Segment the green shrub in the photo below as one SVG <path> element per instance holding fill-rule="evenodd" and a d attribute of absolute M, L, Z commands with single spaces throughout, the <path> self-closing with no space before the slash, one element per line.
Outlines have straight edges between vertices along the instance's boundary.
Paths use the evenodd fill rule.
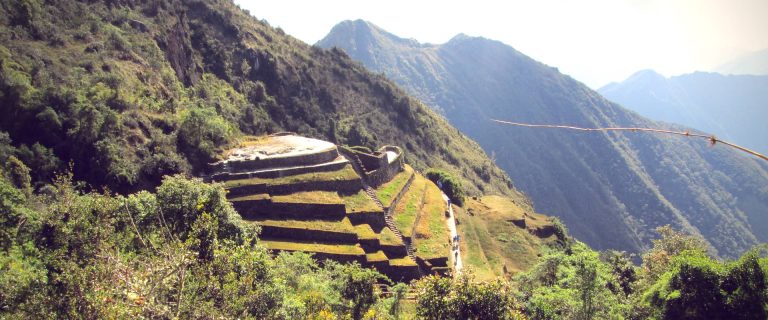
<path fill-rule="evenodd" d="M 186 154 L 190 162 L 199 167 L 213 160 L 218 152 L 218 148 L 226 144 L 234 136 L 236 131 L 234 127 L 212 109 L 202 108 L 193 108 L 187 112 L 182 121 L 178 134 L 178 139 L 179 149 Z"/>
<path fill-rule="evenodd" d="M 462 205 L 464 201 L 466 195 L 464 190 L 460 181 L 449 173 L 445 171 L 437 169 L 429 169 L 425 174 L 427 178 L 437 184 L 439 181 L 442 185 L 442 189 L 445 193 L 452 201 L 458 205 Z"/>

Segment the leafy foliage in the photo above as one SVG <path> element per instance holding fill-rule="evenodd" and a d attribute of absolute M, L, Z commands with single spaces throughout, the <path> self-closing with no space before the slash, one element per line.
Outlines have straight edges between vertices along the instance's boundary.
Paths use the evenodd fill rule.
<path fill-rule="evenodd" d="M 454 177 L 449 173 L 445 171 L 437 169 L 431 169 L 425 172 L 426 177 L 435 183 L 442 185 L 442 189 L 451 200 L 456 204 L 461 205 L 464 203 L 464 199 L 466 195 L 463 187 L 460 181 Z"/>
<path fill-rule="evenodd" d="M 517 319 L 522 317 L 514 307 L 508 284 L 499 281 L 484 283 L 475 282 L 471 276 L 462 276 L 455 280 L 433 276 L 429 276 L 420 280 L 416 285 L 419 298 L 417 309 L 418 316 L 425 319 Z"/>
<path fill-rule="evenodd" d="M 384 319 L 397 314 L 399 301 L 404 294 L 401 286 L 397 299 L 379 299 L 373 285 L 384 278 L 375 271 L 362 268 L 357 264 L 341 264 L 326 260 L 322 267 L 308 255 L 282 253 L 275 258 L 259 245 L 255 230 L 240 223 L 230 204 L 224 200 L 222 187 L 180 177 L 166 177 L 155 194 L 144 191 L 127 196 L 80 192 L 71 182 L 69 175 L 58 178 L 50 195 L 26 195 L 5 178 L 0 179 L 0 235 L 3 245 L 0 250 L 0 282 L 4 289 L 0 294 L 0 318 L 77 318 L 86 315 L 98 318 L 247 318 L 255 319 L 340 318 L 360 319 L 381 310 Z"/>

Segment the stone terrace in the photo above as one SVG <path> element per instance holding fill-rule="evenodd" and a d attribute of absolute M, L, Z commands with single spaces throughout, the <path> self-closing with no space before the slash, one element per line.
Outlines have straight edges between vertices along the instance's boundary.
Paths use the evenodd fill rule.
<path fill-rule="evenodd" d="M 262 226 L 261 244 L 274 251 L 301 251 L 310 253 L 320 260 L 329 259 L 346 262 L 356 261 L 365 266 L 373 267 L 396 281 L 408 281 L 434 271 L 442 271 L 434 261 L 426 261 L 418 254 L 414 255 L 410 237 L 404 239 L 403 232 L 411 233 L 415 225 L 398 227 L 388 215 L 408 188 L 416 173 L 402 162 L 402 150 L 397 147 L 385 147 L 372 154 L 362 154 L 346 148 L 342 154 L 334 143 L 288 134 L 247 138 L 239 147 L 227 151 L 218 162 L 210 164 L 210 180 L 224 183 L 230 201 L 247 222 Z M 369 187 L 369 182 L 376 186 L 382 186 L 378 190 Z M 451 252 L 447 251 L 443 255 L 447 257 Z M 383 194 L 389 196 L 379 199 Z M 387 201 L 386 207 L 381 203 Z"/>

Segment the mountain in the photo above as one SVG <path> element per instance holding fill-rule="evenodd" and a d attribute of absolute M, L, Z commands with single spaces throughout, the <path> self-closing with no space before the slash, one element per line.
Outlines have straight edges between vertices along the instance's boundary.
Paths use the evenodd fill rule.
<path fill-rule="evenodd" d="M 715 135 L 723 139 L 757 151 L 764 154 L 768 153 L 768 127 L 763 119 L 768 119 L 768 76 L 742 75 L 727 75 L 699 72 L 666 78 L 650 70 L 637 72 L 623 82 L 610 84 L 597 91 L 609 99 L 652 119 L 683 124 Z"/>
<path fill-rule="evenodd" d="M 584 127 L 624 127 L 629 126 L 689 130 L 677 125 L 654 122 L 609 101 L 580 83 L 498 41 L 460 35 L 441 45 L 427 45 L 401 39 L 367 22 L 358 20 L 341 22 L 317 45 L 324 48 L 339 47 L 371 69 L 387 75 L 448 118 L 453 125 L 478 142 L 511 177 L 515 186 L 533 198 L 537 211 L 561 216 L 574 236 L 598 249 L 610 248 L 638 252 L 648 247 L 655 227 L 668 224 L 689 233 L 703 236 L 721 256 L 732 257 L 757 243 L 768 241 L 768 164 L 742 155 L 734 150 L 683 137 L 627 132 L 604 132 L 586 133 L 563 130 L 513 127 L 492 123 L 490 118 L 538 124 L 566 124 Z"/>
<path fill-rule="evenodd" d="M 0 163 L 14 156 L 31 169 L 34 188 L 41 189 L 70 167 L 75 179 L 92 189 L 126 193 L 156 187 L 165 174 L 199 174 L 219 151 L 237 142 L 240 136 L 289 131 L 338 143 L 376 148 L 383 145 L 403 146 L 409 164 L 422 171 L 431 167 L 442 168 L 460 178 L 470 195 L 485 192 L 501 193 L 525 201 L 511 186 L 510 180 L 475 143 L 382 75 L 373 74 L 340 50 L 325 50 L 305 44 L 243 11 L 230 1 L 219 0 L 165 1 L 0 1 L 0 139 Z"/>
<path fill-rule="evenodd" d="M 747 54 L 732 60 L 714 69 L 716 72 L 724 74 L 751 75 L 768 75 L 768 47 L 767 49 Z"/>

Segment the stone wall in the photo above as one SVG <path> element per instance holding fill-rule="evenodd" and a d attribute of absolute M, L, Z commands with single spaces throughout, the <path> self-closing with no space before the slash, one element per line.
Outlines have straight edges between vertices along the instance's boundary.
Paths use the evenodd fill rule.
<path fill-rule="evenodd" d="M 368 239 L 359 239 L 358 237 L 358 240 L 361 245 L 366 252 L 374 252 L 380 250 L 380 241 L 378 238 Z"/>
<path fill-rule="evenodd" d="M 276 178 L 293 175 L 315 172 L 327 172 L 341 170 L 349 163 L 345 162 L 331 162 L 318 165 L 300 166 L 293 167 L 277 168 L 273 170 L 266 170 L 254 172 L 239 172 L 235 173 L 229 172 L 221 172 L 210 175 L 212 181 L 223 181 L 254 178 Z"/>
<path fill-rule="evenodd" d="M 235 197 L 256 194 L 264 193 L 268 193 L 268 185 L 265 183 L 260 183 L 258 184 L 253 184 L 234 187 L 227 189 L 228 192 L 227 197 Z"/>
<path fill-rule="evenodd" d="M 309 181 L 290 184 L 270 186 L 267 188 L 269 193 L 273 195 L 286 194 L 307 191 L 334 191 L 342 193 L 356 193 L 362 189 L 362 183 L 358 178 L 353 180 L 318 181 Z"/>
<path fill-rule="evenodd" d="M 419 279 L 420 277 L 419 271 L 417 266 L 391 266 L 388 264 L 373 265 L 379 272 L 386 275 L 394 281 L 404 282 L 407 283 L 415 279 Z"/>
<path fill-rule="evenodd" d="M 348 148 L 342 148 L 341 151 L 345 156 L 358 159 L 358 163 L 362 165 L 367 183 L 375 188 L 391 180 L 398 173 L 404 170 L 404 158 L 402 149 L 395 146 L 384 146 L 373 154 L 371 154 Z M 387 161 L 386 152 L 389 151 L 395 152 L 397 155 L 396 159 L 390 163 Z M 349 161 L 355 161 L 353 158 Z"/>
<path fill-rule="evenodd" d="M 343 263 L 348 263 L 356 261 L 362 265 L 366 265 L 366 259 L 365 255 L 357 255 L 339 254 L 329 253 L 311 252 L 301 251 L 311 254 L 315 259 L 321 263 L 326 260 L 332 260 Z M 292 252 L 297 250 L 272 250 L 276 253 L 283 251 Z"/>
<path fill-rule="evenodd" d="M 250 171 L 268 168 L 282 167 L 299 166 L 318 164 L 332 161 L 339 156 L 338 150 L 335 148 L 324 151 L 310 154 L 295 155 L 288 157 L 271 157 L 263 159 L 259 159 L 238 161 L 220 162 L 209 164 L 209 172 L 231 172 Z"/>
<path fill-rule="evenodd" d="M 374 171 L 366 172 L 369 184 L 374 187 L 377 187 L 393 179 L 395 175 L 404 170 L 404 159 L 402 151 L 400 148 L 393 146 L 385 146 L 380 149 L 378 153 L 382 154 L 382 162 L 379 168 Z M 397 156 L 394 161 L 388 163 L 386 156 L 386 151 L 396 152 Z"/>
<path fill-rule="evenodd" d="M 378 211 L 376 212 L 360 212 L 352 213 L 348 214 L 350 221 L 353 225 L 365 224 L 369 224 L 373 231 L 378 231 L 384 228 L 386 224 L 384 214 L 383 212 Z"/>
<path fill-rule="evenodd" d="M 298 228 L 271 226 L 262 226 L 260 235 L 266 237 L 271 237 L 295 240 L 320 241 L 330 241 L 351 244 L 357 243 L 358 239 L 356 233 L 346 233 L 323 230 L 315 230 Z"/>
<path fill-rule="evenodd" d="M 405 246 L 406 245 L 401 244 L 397 245 L 389 245 L 381 244 L 380 246 L 381 250 L 394 256 L 406 256 L 407 254 L 407 250 Z"/>
<path fill-rule="evenodd" d="M 246 185 L 234 187 L 228 189 L 228 196 L 232 197 L 262 193 L 268 193 L 272 195 L 287 194 L 305 191 L 335 191 L 343 193 L 355 193 L 362 189 L 362 182 L 358 179 L 352 180 L 320 181 L 309 181 L 280 185 L 268 185 L 264 183 L 250 185 Z"/>
<path fill-rule="evenodd" d="M 243 218 L 248 219 L 257 219 L 267 217 L 275 214 L 279 214 L 281 218 L 286 219 L 309 220 L 313 219 L 320 220 L 329 220 L 334 221 L 343 219 L 346 214 L 344 204 L 324 204 L 302 203 L 277 203 L 273 202 L 259 203 L 246 203 L 240 204 L 235 202 L 234 207 Z"/>

